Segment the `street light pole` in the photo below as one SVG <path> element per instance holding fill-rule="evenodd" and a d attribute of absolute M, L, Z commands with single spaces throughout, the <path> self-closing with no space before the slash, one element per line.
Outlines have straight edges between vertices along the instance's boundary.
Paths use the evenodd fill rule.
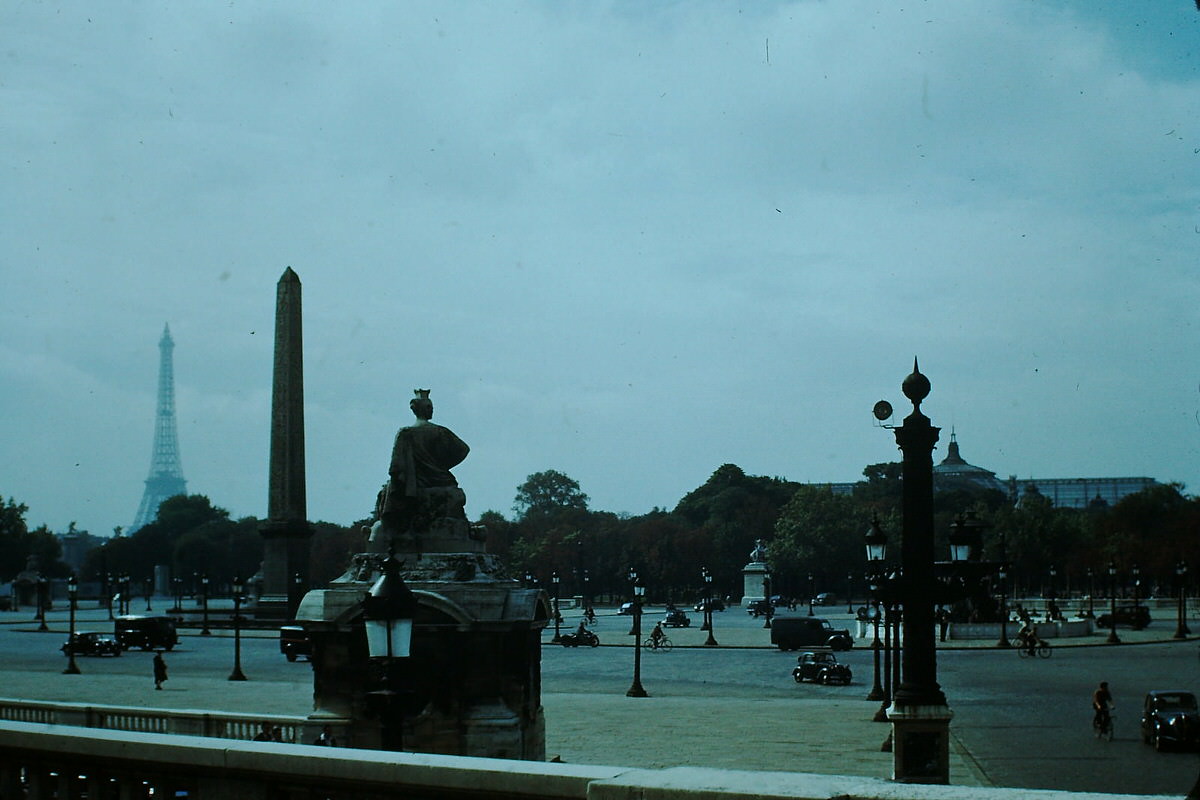
<path fill-rule="evenodd" d="M 80 674 L 75 658 L 75 644 L 76 640 L 75 627 L 75 620 L 78 586 L 76 577 L 71 574 L 67 584 L 69 603 L 69 628 L 67 649 L 68 653 L 68 664 L 62 674 Z"/>
<path fill-rule="evenodd" d="M 1190 631 L 1186 623 L 1186 587 L 1187 563 L 1181 560 L 1177 564 L 1175 570 L 1177 583 L 1178 601 L 1177 627 L 1173 639 L 1185 639 Z"/>
<path fill-rule="evenodd" d="M 815 579 L 814 575 L 811 571 L 808 576 L 809 582 L 808 614 L 808 616 L 814 616 L 813 604 L 815 592 Z"/>
<path fill-rule="evenodd" d="M 208 595 L 209 579 L 206 573 L 200 579 L 202 594 L 203 624 L 201 635 L 212 635 L 209 628 L 208 609 Z"/>
<path fill-rule="evenodd" d="M 49 630 L 46 620 L 46 608 L 48 604 L 48 579 L 43 575 L 39 575 L 36 585 L 37 589 L 38 611 L 39 626 L 37 630 L 40 632 L 45 632 Z"/>
<path fill-rule="evenodd" d="M 1135 625 L 1138 617 L 1137 613 L 1139 604 L 1140 576 L 1140 566 L 1135 562 L 1131 568 L 1131 573 L 1133 580 L 1133 606 Z"/>
<path fill-rule="evenodd" d="M 880 679 L 880 652 L 882 645 L 879 636 L 880 615 L 879 604 L 884 558 L 886 551 L 886 536 L 880 527 L 877 514 L 874 514 L 865 539 L 867 553 L 868 575 L 870 594 L 869 602 L 872 612 L 873 640 L 872 644 L 873 656 L 873 685 L 865 699 L 873 701 L 884 700 L 885 694 Z"/>
<path fill-rule="evenodd" d="M 1000 588 L 1000 606 L 999 610 L 1000 624 L 1000 638 L 997 643 L 997 647 L 1002 648 L 1011 648 L 1011 643 L 1007 636 L 1007 626 L 1009 615 L 1007 604 L 1007 569 L 1002 560 L 998 573 Z"/>
<path fill-rule="evenodd" d="M 706 609 L 706 622 L 708 634 L 703 646 L 719 646 L 713 634 L 714 612 L 712 587 L 713 577 L 705 567 L 702 573 L 702 577 L 705 585 Z"/>
<path fill-rule="evenodd" d="M 240 577 L 235 577 L 233 583 L 233 591 L 234 611 L 233 618 L 235 646 L 234 653 L 234 666 L 228 680 L 233 681 L 243 681 L 248 680 L 241 669 L 240 652 L 240 608 L 242 600 L 243 585 Z"/>
<path fill-rule="evenodd" d="M 1115 564 L 1115 560 L 1110 560 L 1108 567 L 1110 602 L 1110 632 L 1105 642 L 1111 644 L 1116 644 L 1120 643 L 1120 639 L 1116 633 L 1116 579 L 1117 569 Z"/>
<path fill-rule="evenodd" d="M 554 610 L 555 632 L 554 636 L 551 641 L 554 643 L 562 643 L 560 625 L 561 621 L 560 606 L 560 597 L 559 593 L 560 577 L 557 571 L 554 571 L 551 578 L 554 592 Z"/>
<path fill-rule="evenodd" d="M 1094 618 L 1094 596 L 1095 592 L 1094 583 L 1094 570 L 1090 565 L 1087 569 L 1088 589 L 1088 607 L 1086 613 L 1086 617 L 1090 619 Z"/>
<path fill-rule="evenodd" d="M 148 612 L 152 611 L 151 600 L 153 584 L 151 577 L 144 580 L 143 585 L 146 603 L 146 611 Z"/>
<path fill-rule="evenodd" d="M 631 570 L 630 575 L 634 583 L 633 590 L 634 595 L 633 618 L 633 628 L 635 640 L 633 681 L 625 695 L 629 697 L 648 697 L 648 694 L 641 684 L 640 675 L 641 653 L 641 630 L 642 598 L 645 592 L 644 588 L 637 579 L 637 574 Z"/>
<path fill-rule="evenodd" d="M 771 628 L 772 619 L 774 606 L 771 598 L 772 584 L 771 575 L 768 573 L 763 575 L 763 581 L 765 600 L 765 621 L 763 627 L 765 629 Z"/>

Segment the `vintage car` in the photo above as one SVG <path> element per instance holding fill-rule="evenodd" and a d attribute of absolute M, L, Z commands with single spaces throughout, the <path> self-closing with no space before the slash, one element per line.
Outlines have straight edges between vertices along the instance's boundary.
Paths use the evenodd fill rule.
<path fill-rule="evenodd" d="M 847 629 L 834 629 L 826 619 L 818 617 L 782 615 L 773 617 L 771 628 L 771 642 L 783 650 L 797 650 L 803 647 L 827 647 L 833 650 L 849 650 L 854 642 Z"/>
<path fill-rule="evenodd" d="M 178 641 L 175 618 L 167 616 L 151 616 L 128 615 L 116 617 L 114 625 L 116 638 L 123 649 L 138 647 L 144 650 L 160 649 L 172 650 Z"/>
<path fill-rule="evenodd" d="M 713 597 L 711 600 L 703 599 L 697 602 L 693 607 L 695 612 L 704 612 L 709 610 L 716 611 L 724 611 L 726 607 L 722 599 Z"/>
<path fill-rule="evenodd" d="M 672 608 L 667 610 L 663 620 L 663 625 L 667 627 L 690 627 L 690 619 L 684 611 L 676 608 Z"/>
<path fill-rule="evenodd" d="M 311 640 L 307 632 L 302 626 L 295 625 L 281 626 L 279 633 L 279 649 L 289 662 L 295 662 L 298 656 L 303 656 L 311 660 L 312 650 Z"/>
<path fill-rule="evenodd" d="M 1145 696 L 1141 721 L 1141 731 L 1143 742 L 1151 744 L 1159 751 L 1170 748 L 1181 749 L 1196 749 L 1200 743 L 1200 711 L 1194 693 L 1183 691 L 1151 691 Z"/>
<path fill-rule="evenodd" d="M 757 599 L 749 602 L 746 606 L 747 613 L 756 618 L 766 614 L 772 610 L 772 606 L 767 599 Z"/>
<path fill-rule="evenodd" d="M 120 656 L 122 651 L 116 637 L 112 634 L 97 632 L 75 632 L 61 647 L 64 654 L 104 656 L 105 655 Z"/>
<path fill-rule="evenodd" d="M 619 606 L 617 613 L 620 615 L 633 615 L 635 610 L 635 604 L 632 602 L 627 602 Z"/>
<path fill-rule="evenodd" d="M 846 665 L 840 664 L 832 653 L 826 652 L 805 652 L 798 657 L 797 664 L 792 673 L 794 680 L 798 683 L 807 680 L 823 684 L 850 684 L 852 677 L 851 669 Z"/>
<path fill-rule="evenodd" d="M 1145 605 L 1120 604 L 1115 607 L 1115 621 L 1117 626 L 1129 626 L 1135 630 L 1140 630 L 1148 626 L 1151 621 L 1151 615 L 1149 610 Z M 1114 617 L 1109 611 L 1097 616 L 1096 623 L 1096 628 L 1111 628 Z"/>

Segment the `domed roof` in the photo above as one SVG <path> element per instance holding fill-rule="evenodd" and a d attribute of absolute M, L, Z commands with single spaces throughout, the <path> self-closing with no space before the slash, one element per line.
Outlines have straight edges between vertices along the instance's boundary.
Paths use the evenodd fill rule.
<path fill-rule="evenodd" d="M 955 433 L 952 428 L 951 438 L 946 456 L 941 463 L 933 467 L 934 479 L 944 487 L 948 484 L 959 483 L 966 483 L 979 488 L 1006 491 L 1005 485 L 996 477 L 994 472 L 970 464 L 961 457 Z"/>

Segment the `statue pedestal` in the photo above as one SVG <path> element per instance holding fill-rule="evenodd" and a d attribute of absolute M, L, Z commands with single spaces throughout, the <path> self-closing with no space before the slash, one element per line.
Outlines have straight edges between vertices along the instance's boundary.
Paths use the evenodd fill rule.
<path fill-rule="evenodd" d="M 745 566 L 743 570 L 744 586 L 743 596 L 741 602 L 743 606 L 753 601 L 766 599 L 768 567 L 765 562 L 753 561 Z"/>
<path fill-rule="evenodd" d="M 545 760 L 544 717 L 540 699 L 541 632 L 550 617 L 546 594 L 501 576 L 496 555 L 471 551 L 454 553 L 396 552 L 402 578 L 417 599 L 410 658 L 394 660 L 391 685 L 403 687 L 389 719 L 384 720 L 370 693 L 381 687 L 380 667 L 369 663 L 360 602 L 381 573 L 384 553 L 357 554 L 349 570 L 326 589 L 310 591 L 300 604 L 296 620 L 308 630 L 313 643 L 314 709 L 304 740 L 313 740 L 323 724 L 331 724 L 348 747 L 383 749 L 387 741 L 399 739 L 408 751 L 480 757 Z M 474 549 L 476 542 L 464 542 L 463 547 Z M 397 726 L 403 735 L 393 737 Z"/>

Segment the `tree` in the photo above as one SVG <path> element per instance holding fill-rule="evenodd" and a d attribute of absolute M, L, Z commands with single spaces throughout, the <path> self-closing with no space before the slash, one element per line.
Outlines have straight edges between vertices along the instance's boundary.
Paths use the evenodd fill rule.
<path fill-rule="evenodd" d="M 808 574 L 820 575 L 822 585 L 842 586 L 848 572 L 861 573 L 863 569 L 863 539 L 868 523 L 864 510 L 849 495 L 835 494 L 829 487 L 801 486 L 782 510 L 775 528 L 775 536 L 770 546 L 770 562 L 776 576 L 778 587 L 788 589 L 794 594 L 799 590 L 808 590 Z"/>
<path fill-rule="evenodd" d="M 6 502 L 0 497 L 0 581 L 10 581 L 25 569 L 31 555 L 36 558 L 39 571 L 49 577 L 65 577 L 70 570 L 61 561 L 61 546 L 56 537 L 43 525 L 32 531 L 28 529 L 25 518 L 28 507 L 10 497 Z"/>
<path fill-rule="evenodd" d="M 581 491 L 579 483 L 563 473 L 553 470 L 547 470 L 529 475 L 524 483 L 519 486 L 513 505 L 519 520 L 538 515 L 552 515 L 567 510 L 587 511 L 588 496 Z"/>

